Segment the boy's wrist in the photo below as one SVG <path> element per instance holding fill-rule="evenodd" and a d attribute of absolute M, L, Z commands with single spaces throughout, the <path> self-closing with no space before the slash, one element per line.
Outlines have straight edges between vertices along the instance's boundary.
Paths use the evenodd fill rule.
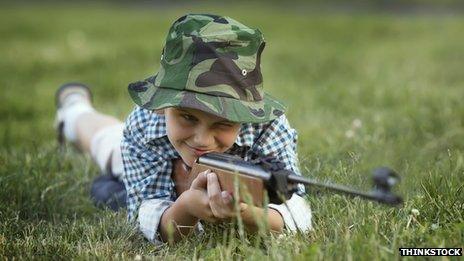
<path fill-rule="evenodd" d="M 197 223 L 200 220 L 189 212 L 188 203 L 188 195 L 187 190 L 185 194 L 184 192 L 163 214 L 161 218 L 160 226 L 161 238 L 166 242 L 170 240 L 170 239 L 174 239 L 174 241 L 178 241 L 181 237 L 181 235 L 187 235 L 193 230 Z M 173 226 L 170 228 L 168 227 Z"/>
<path fill-rule="evenodd" d="M 195 223 L 198 222 L 199 218 L 195 216 L 191 209 L 192 205 L 192 197 L 195 197 L 195 194 L 190 192 L 192 191 L 191 190 L 187 190 L 179 196 L 175 203 L 176 204 L 178 204 L 179 208 L 184 211 L 185 211 L 186 218 L 188 218 L 190 220 L 194 220 Z"/>

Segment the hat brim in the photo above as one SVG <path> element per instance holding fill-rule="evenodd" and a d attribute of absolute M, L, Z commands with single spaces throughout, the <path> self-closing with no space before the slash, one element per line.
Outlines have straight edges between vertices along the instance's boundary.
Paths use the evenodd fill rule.
<path fill-rule="evenodd" d="M 233 122 L 261 123 L 270 121 L 284 114 L 286 107 L 280 102 L 269 94 L 264 94 L 264 99 L 258 102 L 250 102 L 228 97 L 223 97 L 202 93 L 156 86 L 154 84 L 156 75 L 149 80 L 129 85 L 129 92 L 131 97 L 136 104 L 146 109 L 153 110 L 157 110 L 172 107 L 179 107 L 195 109 L 223 118 Z"/>

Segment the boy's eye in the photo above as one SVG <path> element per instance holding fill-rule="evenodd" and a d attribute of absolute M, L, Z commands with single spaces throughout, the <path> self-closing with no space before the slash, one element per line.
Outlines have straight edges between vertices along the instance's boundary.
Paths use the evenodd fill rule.
<path fill-rule="evenodd" d="M 224 128 L 229 128 L 233 127 L 233 124 L 229 123 L 218 123 L 217 126 Z"/>
<path fill-rule="evenodd" d="M 195 122 L 196 120 L 196 118 L 194 116 L 186 114 L 182 114 L 181 117 L 186 120 L 190 122 Z"/>

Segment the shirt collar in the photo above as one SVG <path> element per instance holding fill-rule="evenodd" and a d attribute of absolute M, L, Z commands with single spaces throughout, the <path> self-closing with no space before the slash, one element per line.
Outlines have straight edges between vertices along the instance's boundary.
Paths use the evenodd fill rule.
<path fill-rule="evenodd" d="M 148 127 L 146 128 L 145 129 L 145 136 L 148 141 L 160 138 L 166 136 L 167 136 L 166 127 L 166 123 L 165 116 L 163 115 L 158 114 L 153 111 L 151 111 L 153 118 L 150 118 L 150 122 Z"/>
<path fill-rule="evenodd" d="M 236 139 L 235 144 L 240 147 L 247 147 L 251 148 L 253 146 L 254 142 L 254 129 L 251 124 L 245 123 L 243 123 L 240 130 L 239 134 Z"/>

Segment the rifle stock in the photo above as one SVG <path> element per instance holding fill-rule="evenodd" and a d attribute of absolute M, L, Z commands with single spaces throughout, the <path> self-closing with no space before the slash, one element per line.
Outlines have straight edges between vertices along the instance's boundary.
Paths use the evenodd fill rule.
<path fill-rule="evenodd" d="M 198 174 L 209 169 L 217 175 L 220 185 L 222 190 L 231 193 L 231 195 L 235 195 L 238 193 L 240 202 L 245 202 L 252 201 L 253 205 L 258 206 L 263 206 L 264 197 L 266 192 L 264 187 L 263 180 L 242 173 L 234 172 L 227 170 L 214 166 L 203 164 L 198 163 L 194 163 L 191 170 L 189 182 L 190 184 L 196 178 Z M 236 186 L 241 188 L 236 192 L 235 179 L 240 183 Z M 245 197 L 250 196 L 250 199 Z"/>

